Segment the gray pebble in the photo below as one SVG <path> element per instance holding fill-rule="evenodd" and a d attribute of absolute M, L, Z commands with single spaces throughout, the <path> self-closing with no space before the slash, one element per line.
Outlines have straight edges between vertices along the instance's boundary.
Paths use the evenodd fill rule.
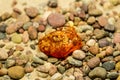
<path fill-rule="evenodd" d="M 4 39 L 6 36 L 6 34 L 1 32 L 0 33 L 0 39 Z"/>
<path fill-rule="evenodd" d="M 6 30 L 7 25 L 6 24 L 2 24 L 1 26 L 0 24 L 0 32 L 5 32 Z"/>
<path fill-rule="evenodd" d="M 107 75 L 108 78 L 113 79 L 115 79 L 120 75 L 116 72 L 109 72 Z"/>
<path fill-rule="evenodd" d="M 107 61 L 109 62 L 104 62 L 102 66 L 104 68 L 109 71 L 114 69 L 115 65 L 115 62 L 113 61 Z"/>
<path fill-rule="evenodd" d="M 70 56 L 70 57 L 67 58 L 69 64 L 76 66 L 82 66 L 82 61 L 75 59 L 74 58 Z"/>
<path fill-rule="evenodd" d="M 80 60 L 84 59 L 86 55 L 85 54 L 82 50 L 75 50 L 72 54 L 73 58 Z"/>
<path fill-rule="evenodd" d="M 105 38 L 101 39 L 98 41 L 99 46 L 101 47 L 105 47 L 109 45 L 111 43 Z"/>
<path fill-rule="evenodd" d="M 33 62 L 43 65 L 41 64 L 44 64 L 44 61 L 38 57 L 36 56 L 33 57 Z"/>
<path fill-rule="evenodd" d="M 103 38 L 106 34 L 104 30 L 96 29 L 95 28 L 94 33 L 95 37 L 98 39 Z"/>
<path fill-rule="evenodd" d="M 14 65 L 15 65 L 15 60 L 13 59 L 7 59 L 5 63 L 5 66 L 8 68 Z"/>
<path fill-rule="evenodd" d="M 65 71 L 65 67 L 60 65 L 57 67 L 59 72 L 63 74 Z"/>
<path fill-rule="evenodd" d="M 32 22 L 28 22 L 24 24 L 23 27 L 24 30 L 28 30 L 29 27 L 32 26 Z"/>
<path fill-rule="evenodd" d="M 106 77 L 106 73 L 107 73 L 105 69 L 101 67 L 97 67 L 95 68 L 89 73 L 89 77 L 94 78 L 95 78 L 99 77 L 104 79 Z"/>
<path fill-rule="evenodd" d="M 45 53 L 41 52 L 39 52 L 35 55 L 44 60 L 47 60 L 48 58 L 48 57 Z"/>

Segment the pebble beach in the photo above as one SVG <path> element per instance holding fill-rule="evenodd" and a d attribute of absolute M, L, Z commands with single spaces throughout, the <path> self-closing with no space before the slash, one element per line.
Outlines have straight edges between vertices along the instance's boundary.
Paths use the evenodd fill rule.
<path fill-rule="evenodd" d="M 0 80 L 120 80 L 120 9 L 120 0 L 8 0 L 0 0 L 0 5 L 3 5 L 0 9 Z M 63 32 L 65 27 L 73 27 L 75 30 L 75 34 L 79 35 L 81 45 L 75 50 L 67 54 L 67 51 L 62 55 L 64 58 L 53 57 L 53 55 L 58 56 L 60 50 L 56 51 L 56 54 L 49 55 L 41 50 L 40 51 L 42 45 L 39 44 L 40 40 L 44 39 L 45 35 L 49 39 L 49 35 L 63 28 Z M 52 47 L 47 45 L 47 44 L 43 46 Z M 61 52 L 65 52 L 63 50 L 63 46 Z M 49 41 L 45 38 L 46 42 Z M 58 49 L 55 47 L 53 47 L 54 49 Z M 60 44 L 55 45 L 59 46 Z M 66 46 L 69 48 L 69 45 Z"/>

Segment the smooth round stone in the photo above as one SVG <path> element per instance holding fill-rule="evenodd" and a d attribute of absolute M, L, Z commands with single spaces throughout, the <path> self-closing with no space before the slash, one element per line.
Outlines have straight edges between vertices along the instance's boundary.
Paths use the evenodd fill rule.
<path fill-rule="evenodd" d="M 33 62 L 35 63 L 42 64 L 40 65 L 44 64 L 44 61 L 38 57 L 36 56 L 33 57 Z"/>
<path fill-rule="evenodd" d="M 120 70 L 120 62 L 117 62 L 115 66 L 115 70 L 118 71 Z"/>
<path fill-rule="evenodd" d="M 108 46 L 110 42 L 105 38 L 101 39 L 98 41 L 98 43 L 100 47 L 104 47 Z"/>
<path fill-rule="evenodd" d="M 113 54 L 113 56 L 118 56 L 120 53 L 120 51 L 114 51 Z"/>
<path fill-rule="evenodd" d="M 4 39 L 6 36 L 6 34 L 1 32 L 0 33 L 0 39 Z"/>
<path fill-rule="evenodd" d="M 51 63 L 55 63 L 59 60 L 56 58 L 48 58 L 48 60 L 47 61 Z"/>
<path fill-rule="evenodd" d="M 35 40 L 37 38 L 38 34 L 37 33 L 37 29 L 35 27 L 31 26 L 28 28 L 28 32 L 30 39 Z"/>
<path fill-rule="evenodd" d="M 2 24 L 1 26 L 0 24 L 0 32 L 5 32 L 6 30 L 7 25 L 6 24 Z"/>
<path fill-rule="evenodd" d="M 37 67 L 37 71 L 41 72 L 48 73 L 49 70 L 48 69 L 45 65 L 41 65 Z"/>
<path fill-rule="evenodd" d="M 99 77 L 104 79 L 105 78 L 107 73 L 105 69 L 101 67 L 97 67 L 92 70 L 91 71 L 89 74 L 89 77 L 94 78 L 95 78 Z"/>
<path fill-rule="evenodd" d="M 114 33 L 113 42 L 115 43 L 119 43 L 120 41 L 120 33 L 116 32 L 118 33 Z"/>
<path fill-rule="evenodd" d="M 113 79 L 115 79 L 120 75 L 116 72 L 109 72 L 107 75 L 108 78 Z"/>
<path fill-rule="evenodd" d="M 48 77 L 48 74 L 46 73 L 38 72 L 37 76 L 38 75 L 40 77 L 44 78 Z"/>
<path fill-rule="evenodd" d="M 62 78 L 62 74 L 59 73 L 55 73 L 51 78 L 51 80 L 61 80 Z"/>
<path fill-rule="evenodd" d="M 29 27 L 32 26 L 32 22 L 28 22 L 24 24 L 23 27 L 24 30 L 28 30 Z"/>
<path fill-rule="evenodd" d="M 17 79 L 17 80 L 22 78 L 24 76 L 25 72 L 24 73 L 24 68 L 20 66 L 15 66 L 8 69 L 8 74 L 11 78 L 16 79 Z"/>
<path fill-rule="evenodd" d="M 31 49 L 35 50 L 36 49 L 35 44 L 30 44 Z"/>
<path fill-rule="evenodd" d="M 82 67 L 82 61 L 75 59 L 74 58 L 70 56 L 70 57 L 67 58 L 69 64 L 80 67 L 81 65 Z"/>
<path fill-rule="evenodd" d="M 110 24 L 108 24 L 103 28 L 108 31 L 113 32 L 115 31 L 115 26 Z"/>
<path fill-rule="evenodd" d="M 18 43 L 18 44 L 22 42 L 22 38 L 20 34 L 14 33 L 11 38 L 12 42 L 17 43 Z"/>
<path fill-rule="evenodd" d="M 72 54 L 73 58 L 80 60 L 84 59 L 86 55 L 85 54 L 82 50 L 75 50 Z"/>
<path fill-rule="evenodd" d="M 102 67 L 106 69 L 108 71 L 113 70 L 115 67 L 115 62 L 113 61 L 107 61 L 109 62 L 104 62 L 102 65 Z"/>
<path fill-rule="evenodd" d="M 94 39 L 91 39 L 89 40 L 85 43 L 89 46 L 94 46 L 96 42 Z"/>
<path fill-rule="evenodd" d="M 49 69 L 49 75 L 51 75 L 51 76 L 55 74 L 57 71 L 57 67 L 55 65 L 51 65 Z"/>
<path fill-rule="evenodd" d="M 65 71 L 65 67 L 60 65 L 57 67 L 59 72 L 63 74 Z"/>
<path fill-rule="evenodd" d="M 106 34 L 104 30 L 96 29 L 95 28 L 94 33 L 95 37 L 98 39 L 103 38 Z"/>

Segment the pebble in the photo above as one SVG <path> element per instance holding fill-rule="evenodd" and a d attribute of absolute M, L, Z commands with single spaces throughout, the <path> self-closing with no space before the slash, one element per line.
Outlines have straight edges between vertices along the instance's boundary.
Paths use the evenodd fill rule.
<path fill-rule="evenodd" d="M 11 78 L 16 79 L 20 79 L 24 76 L 25 72 L 24 73 L 24 68 L 20 66 L 13 66 L 15 67 L 10 67 L 8 70 L 8 74 Z"/>
<path fill-rule="evenodd" d="M 47 19 L 49 24 L 54 28 L 60 27 L 64 25 L 65 23 L 65 18 L 62 14 L 56 13 L 51 13 L 48 17 Z"/>
<path fill-rule="evenodd" d="M 85 52 L 84 52 L 81 50 L 75 50 L 72 54 L 73 58 L 80 60 L 84 59 L 86 55 Z"/>
<path fill-rule="evenodd" d="M 0 48 L 0 60 L 4 60 L 8 58 L 8 56 L 7 52 L 4 48 Z"/>
<path fill-rule="evenodd" d="M 102 60 L 102 62 L 113 61 L 114 60 L 113 56 L 107 56 L 109 57 L 104 57 Z"/>
<path fill-rule="evenodd" d="M 79 72 L 74 72 L 75 79 L 78 80 L 84 80 L 83 76 L 84 75 Z"/>
<path fill-rule="evenodd" d="M 115 80 L 120 80 L 120 74 L 117 79 Z"/>
<path fill-rule="evenodd" d="M 95 45 L 96 46 L 91 46 L 89 49 L 89 50 L 93 55 L 97 55 L 99 52 L 99 47 Z"/>
<path fill-rule="evenodd" d="M 117 56 L 113 59 L 117 62 L 118 61 L 120 61 L 120 54 L 119 56 Z"/>
<path fill-rule="evenodd" d="M 0 76 L 7 75 L 7 69 L 5 68 L 1 68 L 0 71 Z"/>
<path fill-rule="evenodd" d="M 37 8 L 35 7 L 30 7 L 25 9 L 26 14 L 30 17 L 32 17 L 32 18 L 37 16 L 39 12 Z"/>
<path fill-rule="evenodd" d="M 120 55 L 120 51 L 114 51 L 113 54 L 113 56 L 117 56 Z"/>
<path fill-rule="evenodd" d="M 102 38 L 106 35 L 104 30 L 96 29 L 95 29 L 93 34 L 94 34 L 97 39 L 98 39 Z"/>
<path fill-rule="evenodd" d="M 24 68 L 26 73 L 30 73 L 33 72 L 34 68 L 32 67 L 30 62 L 28 62 L 25 66 Z"/>
<path fill-rule="evenodd" d="M 62 78 L 62 74 L 59 73 L 55 73 L 51 78 L 51 80 L 61 80 Z"/>
<path fill-rule="evenodd" d="M 94 39 L 91 39 L 87 41 L 86 44 L 86 45 L 90 46 L 94 46 L 96 42 Z"/>
<path fill-rule="evenodd" d="M 14 66 L 15 64 L 15 60 L 11 58 L 10 59 L 8 58 L 5 62 L 5 66 L 8 68 Z"/>
<path fill-rule="evenodd" d="M 108 78 L 111 79 L 115 79 L 120 75 L 116 72 L 109 72 L 107 75 Z"/>
<path fill-rule="evenodd" d="M 77 31 L 80 32 L 84 32 L 88 30 L 89 30 L 93 31 L 93 27 L 89 25 L 81 25 L 80 27 L 79 25 Z"/>
<path fill-rule="evenodd" d="M 55 65 L 51 65 L 49 69 L 49 75 L 51 75 L 51 76 L 55 74 L 57 71 L 57 67 Z"/>
<path fill-rule="evenodd" d="M 99 40 L 98 43 L 100 47 L 104 47 L 109 46 L 109 42 L 110 43 L 106 38 L 103 38 Z"/>
<path fill-rule="evenodd" d="M 114 33 L 113 42 L 115 43 L 119 43 L 120 41 L 120 33 L 116 32 L 118 33 Z"/>
<path fill-rule="evenodd" d="M 51 57 L 53 58 L 48 58 L 48 60 L 47 61 L 51 63 L 55 63 L 59 60 L 56 58 Z"/>
<path fill-rule="evenodd" d="M 114 49 L 112 46 L 108 46 L 106 49 L 106 55 L 113 55 Z"/>
<path fill-rule="evenodd" d="M 35 50 L 36 49 L 35 44 L 30 44 L 31 49 Z"/>
<path fill-rule="evenodd" d="M 37 31 L 35 27 L 31 26 L 28 28 L 28 32 L 30 39 L 32 39 L 33 40 L 37 38 Z"/>
<path fill-rule="evenodd" d="M 45 26 L 43 25 L 38 25 L 40 26 L 36 29 L 40 32 L 44 32 L 45 30 Z"/>
<path fill-rule="evenodd" d="M 101 67 L 96 67 L 92 70 L 91 71 L 89 74 L 89 77 L 94 78 L 95 78 L 99 77 L 104 79 L 105 78 L 107 73 L 105 69 Z"/>
<path fill-rule="evenodd" d="M 33 62 L 35 63 L 42 64 L 40 65 L 44 64 L 44 61 L 38 57 L 36 56 L 33 57 Z"/>
<path fill-rule="evenodd" d="M 59 72 L 62 74 L 65 72 L 65 67 L 60 65 L 58 66 L 57 67 Z"/>
<path fill-rule="evenodd" d="M 56 8 L 58 5 L 57 0 L 49 0 L 47 5 L 52 8 Z"/>
<path fill-rule="evenodd" d="M 106 17 L 102 16 L 101 16 L 96 19 L 98 19 L 98 23 L 102 26 L 106 26 L 108 22 Z"/>
<path fill-rule="evenodd" d="M 32 26 L 32 22 L 28 22 L 24 24 L 23 27 L 24 30 L 28 30 L 29 27 Z"/>
<path fill-rule="evenodd" d="M 120 70 L 120 62 L 117 62 L 115 66 L 115 70 L 118 71 Z"/>
<path fill-rule="evenodd" d="M 114 32 L 115 30 L 115 26 L 111 24 L 108 24 L 103 28 L 107 31 Z"/>
<path fill-rule="evenodd" d="M 10 18 L 11 14 L 7 12 L 3 13 L 1 16 L 2 20 L 6 20 L 6 19 Z"/>
<path fill-rule="evenodd" d="M 90 68 L 94 68 L 100 64 L 100 59 L 98 57 L 94 57 L 90 59 L 90 61 L 89 59 L 87 63 Z"/>
<path fill-rule="evenodd" d="M 29 40 L 29 36 L 28 31 L 24 31 L 22 35 L 22 39 L 23 43 L 27 43 Z"/>
<path fill-rule="evenodd" d="M 19 22 L 22 22 L 24 24 L 30 21 L 30 18 L 25 14 L 21 15 L 17 18 L 18 23 Z"/>
<path fill-rule="evenodd" d="M 3 32 L 3 34 L 6 30 L 7 25 L 4 23 L 0 25 L 0 32 Z"/>
<path fill-rule="evenodd" d="M 82 67 L 82 61 L 75 59 L 74 58 L 70 56 L 70 57 L 67 58 L 69 64 L 80 67 L 81 65 Z"/>
<path fill-rule="evenodd" d="M 113 61 L 106 61 L 108 62 L 104 62 L 102 65 L 102 67 L 106 69 L 108 71 L 113 70 L 115 67 L 115 62 Z"/>
<path fill-rule="evenodd" d="M 6 34 L 1 32 L 0 33 L 0 39 L 2 39 L 6 38 Z"/>
<path fill-rule="evenodd" d="M 48 76 L 48 74 L 46 73 L 38 72 L 38 77 L 47 78 Z"/>
<path fill-rule="evenodd" d="M 49 71 L 45 65 L 41 65 L 37 67 L 37 71 L 45 73 L 49 73 L 47 72 Z"/>
<path fill-rule="evenodd" d="M 99 22 L 95 22 L 92 26 L 96 29 L 100 29 L 102 27 L 97 23 Z"/>
<path fill-rule="evenodd" d="M 48 56 L 42 52 L 39 52 L 35 55 L 44 60 L 46 60 L 48 59 Z"/>
<path fill-rule="evenodd" d="M 96 18 L 92 16 L 88 18 L 87 23 L 89 24 L 93 24 L 94 22 L 95 24 Z"/>
<path fill-rule="evenodd" d="M 85 76 L 86 75 L 90 72 L 90 67 L 87 65 L 83 65 L 82 70 Z"/>
<path fill-rule="evenodd" d="M 20 34 L 14 33 L 11 38 L 12 42 L 17 43 L 18 44 L 22 42 L 22 38 Z"/>

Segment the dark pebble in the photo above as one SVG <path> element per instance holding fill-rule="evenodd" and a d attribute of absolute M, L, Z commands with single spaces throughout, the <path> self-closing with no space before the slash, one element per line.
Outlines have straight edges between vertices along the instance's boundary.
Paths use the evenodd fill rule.
<path fill-rule="evenodd" d="M 115 79 L 120 75 L 116 72 L 110 72 L 107 74 L 108 75 L 106 76 L 112 80 L 113 79 Z"/>
<path fill-rule="evenodd" d="M 5 45 L 6 44 L 0 44 L 0 48 L 3 48 Z"/>
<path fill-rule="evenodd" d="M 0 33 L 0 39 L 4 39 L 6 36 L 6 34 L 1 32 Z"/>
<path fill-rule="evenodd" d="M 115 67 L 115 62 L 113 61 L 107 61 L 109 62 L 104 62 L 102 66 L 104 68 L 109 71 L 114 69 Z"/>
<path fill-rule="evenodd" d="M 6 30 L 7 25 L 6 24 L 2 24 L 1 26 L 0 24 L 0 32 L 5 32 Z"/>
<path fill-rule="evenodd" d="M 110 24 L 108 24 L 103 28 L 108 31 L 113 32 L 115 31 L 115 26 Z"/>
<path fill-rule="evenodd" d="M 52 8 L 56 8 L 58 5 L 57 0 L 49 0 L 47 5 Z"/>
<path fill-rule="evenodd" d="M 30 44 L 31 49 L 35 50 L 36 48 L 34 44 Z"/>

